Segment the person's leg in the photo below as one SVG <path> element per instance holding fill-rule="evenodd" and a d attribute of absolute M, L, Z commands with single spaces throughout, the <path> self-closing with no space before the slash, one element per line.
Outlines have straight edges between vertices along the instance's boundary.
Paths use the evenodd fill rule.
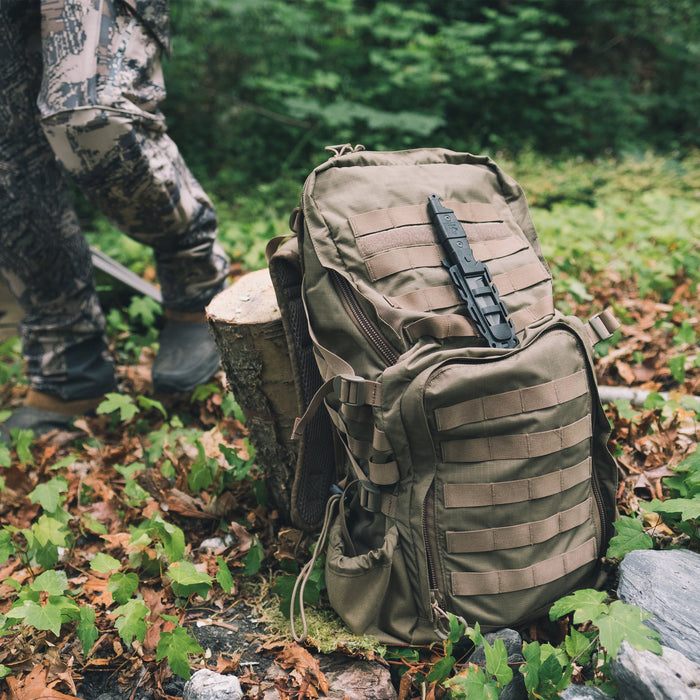
<path fill-rule="evenodd" d="M 223 286 L 228 272 L 228 261 L 216 242 L 217 218 L 212 204 L 184 162 L 174 142 L 168 137 L 159 105 L 165 94 L 161 66 L 163 47 L 148 27 L 123 0 L 41 0 L 44 73 L 39 103 L 44 131 L 59 160 L 88 197 L 124 232 L 154 249 L 158 274 L 166 308 L 180 312 L 200 312 Z"/>
<path fill-rule="evenodd" d="M 25 360 L 31 389 L 26 403 L 37 410 L 75 414 L 95 405 L 99 397 L 114 386 L 113 366 L 106 354 L 103 318 L 95 292 L 90 254 L 73 209 L 71 193 L 39 124 L 35 101 L 41 78 L 41 57 L 39 39 L 39 0 L 5 0 L 0 15 L 0 212 L 0 272 L 25 313 L 20 329 Z"/>

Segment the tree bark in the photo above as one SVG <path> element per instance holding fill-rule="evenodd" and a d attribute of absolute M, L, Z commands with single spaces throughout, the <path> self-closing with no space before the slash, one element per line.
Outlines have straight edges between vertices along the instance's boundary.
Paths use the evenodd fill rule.
<path fill-rule="evenodd" d="M 290 438 L 297 411 L 297 401 L 287 346 L 277 302 L 268 271 L 264 269 L 240 277 L 235 283 L 215 297 L 207 308 L 209 325 L 221 355 L 229 386 L 245 415 L 250 442 L 256 450 L 256 462 L 265 479 L 269 497 L 277 509 L 281 520 L 285 523 L 290 522 L 292 484 L 297 456 L 297 446 Z"/>

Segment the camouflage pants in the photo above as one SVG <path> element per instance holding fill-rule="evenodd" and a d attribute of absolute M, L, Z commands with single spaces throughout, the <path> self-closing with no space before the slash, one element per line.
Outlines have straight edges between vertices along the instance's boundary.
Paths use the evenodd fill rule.
<path fill-rule="evenodd" d="M 165 306 L 178 311 L 200 311 L 223 286 L 229 263 L 216 242 L 217 220 L 213 206 L 185 164 L 177 148 L 168 135 L 158 106 L 165 94 L 161 68 L 162 52 L 167 49 L 167 0 L 0 0 L 0 271 L 26 314 L 20 332 L 32 389 L 70 399 L 95 397 L 114 386 L 113 367 L 105 352 L 104 321 L 94 287 L 90 251 L 78 224 L 66 175 L 126 234 L 153 248 Z"/>

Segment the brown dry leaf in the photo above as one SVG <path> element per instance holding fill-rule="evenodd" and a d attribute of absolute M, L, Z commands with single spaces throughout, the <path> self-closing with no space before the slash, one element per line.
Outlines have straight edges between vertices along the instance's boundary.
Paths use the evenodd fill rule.
<path fill-rule="evenodd" d="M 313 657 L 307 650 L 296 643 L 293 642 L 285 645 L 283 649 L 275 657 L 278 664 L 284 668 L 293 668 L 304 679 L 308 680 L 326 696 L 331 686 L 320 669 L 318 660 Z"/>
<path fill-rule="evenodd" d="M 48 666 L 48 662 L 43 662 L 38 665 L 25 677 L 21 680 L 11 677 L 5 679 L 11 691 L 11 696 L 13 700 L 76 700 L 75 695 L 67 695 L 56 690 L 47 684 Z"/>
<path fill-rule="evenodd" d="M 239 667 L 241 656 L 239 653 L 232 656 L 228 656 L 223 653 L 219 653 L 218 656 L 216 666 L 216 672 L 223 675 L 235 673 Z"/>
<path fill-rule="evenodd" d="M 236 538 L 238 544 L 237 549 L 238 553 L 243 554 L 249 551 L 252 544 L 252 534 L 244 527 L 233 520 L 230 525 L 230 529 Z"/>

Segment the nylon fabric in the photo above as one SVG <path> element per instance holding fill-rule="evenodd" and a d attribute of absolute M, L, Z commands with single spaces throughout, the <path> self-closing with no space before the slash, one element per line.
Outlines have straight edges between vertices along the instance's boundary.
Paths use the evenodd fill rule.
<path fill-rule="evenodd" d="M 597 581 L 601 560 L 615 520 L 616 466 L 605 447 L 610 428 L 597 396 L 591 342 L 583 323 L 554 309 L 551 277 L 520 186 L 488 158 L 438 149 L 389 152 L 344 152 L 319 166 L 307 179 L 294 220 L 303 275 L 302 292 L 314 353 L 322 380 L 331 383 L 323 404 L 344 450 L 327 469 L 347 476 L 354 494 L 332 526 L 326 561 L 326 579 L 331 603 L 353 632 L 373 634 L 386 643 L 430 644 L 443 637 L 448 611 L 488 630 L 530 621 L 560 596 Z M 477 330 L 454 286 L 428 212 L 428 198 L 434 195 L 455 212 L 475 257 L 485 263 L 517 332 L 515 348 L 491 348 Z"/>

